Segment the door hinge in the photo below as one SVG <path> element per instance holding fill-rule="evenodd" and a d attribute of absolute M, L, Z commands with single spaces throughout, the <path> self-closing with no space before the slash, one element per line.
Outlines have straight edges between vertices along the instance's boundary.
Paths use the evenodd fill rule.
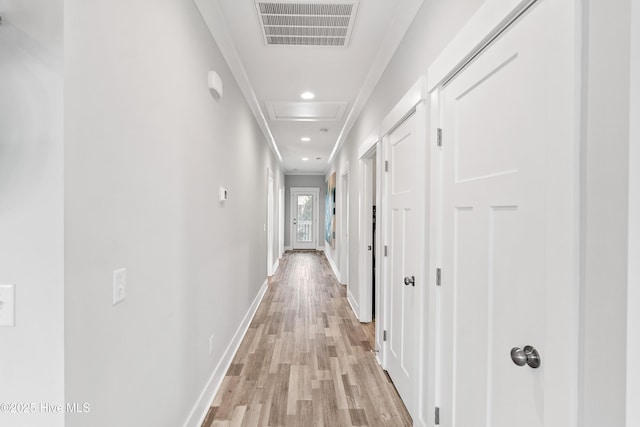
<path fill-rule="evenodd" d="M 441 286 L 441 270 L 442 269 L 438 268 L 436 270 L 436 284 L 437 286 Z"/>
<path fill-rule="evenodd" d="M 435 407 L 435 425 L 439 425 L 440 423 L 440 409 L 439 407 Z"/>
<path fill-rule="evenodd" d="M 383 332 L 383 341 L 387 341 L 387 332 L 385 329 Z"/>
<path fill-rule="evenodd" d="M 384 247 L 384 256 L 386 257 L 388 253 L 388 247 L 386 244 Z"/>
<path fill-rule="evenodd" d="M 386 162 L 385 160 L 384 165 L 385 172 L 388 172 L 388 169 L 389 165 L 387 160 Z"/>
<path fill-rule="evenodd" d="M 442 130 L 443 129 L 439 128 L 437 130 L 437 145 L 438 147 L 442 147 Z"/>

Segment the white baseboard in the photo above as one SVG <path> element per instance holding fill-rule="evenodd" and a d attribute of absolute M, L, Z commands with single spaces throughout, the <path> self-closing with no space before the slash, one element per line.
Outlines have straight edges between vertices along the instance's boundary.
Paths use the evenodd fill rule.
<path fill-rule="evenodd" d="M 324 247 L 323 247 L 319 249 L 317 249 L 324 252 L 325 256 L 329 263 L 338 282 L 341 283 L 340 277 L 340 273 L 336 265 L 329 252 L 326 251 Z"/>
<path fill-rule="evenodd" d="M 350 291 L 348 289 L 347 294 L 347 300 L 353 312 L 356 317 L 356 319 L 360 320 L 359 317 L 359 305 L 358 303 Z"/>
<path fill-rule="evenodd" d="M 271 271 L 271 275 L 274 275 L 276 273 L 279 266 L 279 258 L 275 260 L 275 262 L 272 267 Z"/>
<path fill-rule="evenodd" d="M 184 424 L 183 427 L 200 427 L 206 416 L 218 390 L 244 337 L 259 306 L 268 288 L 268 280 L 265 280 L 258 293 L 242 321 L 207 383 L 199 398 Z"/>
<path fill-rule="evenodd" d="M 293 250 L 292 246 L 285 246 L 284 248 L 285 252 L 288 251 L 289 251 Z"/>

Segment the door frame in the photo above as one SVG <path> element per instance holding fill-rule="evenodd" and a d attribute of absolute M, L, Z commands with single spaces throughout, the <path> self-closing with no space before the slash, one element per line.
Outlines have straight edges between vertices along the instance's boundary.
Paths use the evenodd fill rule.
<path fill-rule="evenodd" d="M 314 235 L 313 250 L 318 250 L 319 246 L 319 219 L 318 215 L 319 207 L 319 197 L 320 189 L 317 187 L 290 187 L 290 225 L 291 247 L 294 251 L 296 248 L 295 230 L 295 226 L 293 223 L 293 218 L 297 216 L 295 209 L 296 205 L 294 202 L 296 194 L 312 194 L 314 203 L 313 216 L 313 227 Z"/>
<path fill-rule="evenodd" d="M 634 362 L 640 349 L 640 284 L 640 265 L 636 262 L 640 255 L 640 123 L 634 119 L 640 111 L 640 67 L 640 4 L 632 1 L 631 24 L 631 52 L 630 57 L 631 61 L 630 84 L 631 88 L 629 121 L 630 125 L 629 166 L 629 238 L 627 263 L 628 267 L 627 330 L 627 353 L 626 426 L 640 425 L 640 409 L 637 404 L 640 394 L 640 368 Z"/>
<path fill-rule="evenodd" d="M 340 173 L 339 189 L 338 194 L 340 194 L 340 213 L 338 225 L 339 229 L 338 237 L 339 259 L 339 264 L 340 280 L 342 284 L 348 286 L 349 280 L 349 221 L 349 208 L 350 203 L 349 194 L 349 165 L 347 163 Z"/>
<path fill-rule="evenodd" d="M 390 189 L 388 173 L 385 169 L 385 162 L 389 160 L 389 136 L 403 123 L 413 115 L 416 119 L 417 140 L 425 142 L 417 145 L 416 155 L 420 160 L 416 192 L 424 197 L 418 197 L 417 209 L 423 214 L 419 221 L 422 225 L 416 232 L 419 236 L 417 257 L 423 260 L 420 268 L 416 273 L 416 288 L 418 302 L 415 315 L 416 333 L 416 346 L 417 358 L 415 367 L 417 378 L 413 385 L 414 413 L 414 425 L 427 425 L 425 398 L 426 382 L 425 365 L 427 350 L 425 346 L 428 330 L 428 313 L 425 308 L 429 306 L 428 293 L 430 264 L 428 254 L 430 238 L 430 219 L 427 204 L 429 197 L 430 163 L 428 146 L 429 124 L 429 109 L 427 104 L 426 77 L 421 75 L 382 121 L 379 130 L 381 137 L 378 159 L 379 163 L 378 184 L 378 203 L 380 207 L 377 211 L 381 217 L 377 229 L 379 240 L 378 254 L 380 254 L 377 271 L 380 285 L 376 299 L 378 305 L 376 327 L 376 346 L 380 345 L 378 359 L 382 367 L 386 370 L 388 359 L 388 342 L 384 341 L 384 332 L 388 329 L 391 310 L 390 297 L 389 257 L 384 257 L 384 246 L 389 244 L 390 216 L 389 195 Z"/>
<path fill-rule="evenodd" d="M 571 390 L 571 395 L 564 399 L 550 396 L 549 391 L 545 391 L 545 416 L 554 419 L 554 425 L 577 427 L 579 400 L 578 392 L 580 357 L 575 350 L 579 348 L 579 316 L 580 286 L 579 282 L 580 260 L 580 161 L 579 108 L 581 104 L 579 84 L 570 86 L 575 96 L 572 105 L 572 115 L 566 119 L 572 121 L 571 145 L 565 148 L 563 159 L 569 157 L 572 161 L 566 167 L 566 174 L 572 194 L 571 210 L 572 240 L 565 245 L 571 254 L 571 274 L 564 283 L 568 285 L 563 289 L 554 289 L 547 283 L 546 295 L 553 295 L 553 310 L 563 307 L 562 319 L 566 328 L 554 334 L 549 332 L 555 328 L 546 325 L 547 334 L 555 346 L 563 346 L 563 353 L 554 357 L 563 357 L 570 369 L 554 369 L 546 365 L 546 375 L 558 376 Z M 430 95 L 432 129 L 430 133 L 430 141 L 437 141 L 437 130 L 442 114 L 441 89 L 508 27 L 535 3 L 553 0 L 487 0 L 428 69 L 427 89 Z M 438 374 L 439 358 L 439 321 L 441 314 L 439 289 L 436 284 L 436 275 L 431 273 L 429 291 L 427 361 L 426 414 L 433 414 L 440 404 L 439 387 L 441 379 Z M 442 222 L 441 202 L 442 198 L 442 173 L 441 156 L 434 142 L 429 144 L 431 153 L 431 166 L 430 227 L 433 231 L 429 244 L 429 261 L 434 268 L 442 265 L 442 240 L 439 232 Z M 576 39 L 580 28 L 580 17 L 578 0 L 564 2 L 558 2 L 554 18 L 561 20 L 574 39 L 574 55 L 565 58 L 568 74 L 573 74 L 572 81 L 563 76 L 558 80 L 564 82 L 571 81 L 580 82 L 580 46 Z"/>
<path fill-rule="evenodd" d="M 274 182 L 273 173 L 270 168 L 267 168 L 267 276 L 272 276 L 277 268 L 278 267 L 274 262 L 274 222 L 275 205 Z"/>
<path fill-rule="evenodd" d="M 359 184 L 359 245 L 358 249 L 359 257 L 359 271 L 358 298 L 354 297 L 349 286 L 347 294 L 350 303 L 360 322 L 367 323 L 372 322 L 372 302 L 373 294 L 372 283 L 373 279 L 372 270 L 372 257 L 373 246 L 376 245 L 376 253 L 380 254 L 378 242 L 380 241 L 379 233 L 376 233 L 376 241 L 373 242 L 371 207 L 373 202 L 379 200 L 378 195 L 373 193 L 373 179 L 374 157 L 379 161 L 378 150 L 381 141 L 376 138 L 375 142 L 359 158 L 360 171 Z M 380 276 L 378 267 L 375 282 L 377 292 Z M 379 189 L 380 173 L 376 173 L 376 189 Z M 371 241 L 372 250 L 367 250 Z"/>
<path fill-rule="evenodd" d="M 285 217 L 285 191 L 284 184 L 281 182 L 279 190 L 278 205 L 279 203 L 278 228 L 278 242 L 279 240 L 278 249 L 278 258 L 282 258 L 285 251 L 284 248 Z"/>

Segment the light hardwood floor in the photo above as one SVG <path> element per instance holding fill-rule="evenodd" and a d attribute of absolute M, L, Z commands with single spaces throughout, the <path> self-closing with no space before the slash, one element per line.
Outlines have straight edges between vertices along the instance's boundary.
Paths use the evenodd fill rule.
<path fill-rule="evenodd" d="M 411 426 L 412 421 L 393 385 L 376 361 L 372 350 L 373 332 L 372 327 L 358 323 L 347 301 L 345 288 L 336 281 L 322 252 L 286 252 L 277 273 L 270 282 L 269 288 L 211 406 L 202 427 L 223 426 L 323 426 L 328 427 L 347 426 Z"/>

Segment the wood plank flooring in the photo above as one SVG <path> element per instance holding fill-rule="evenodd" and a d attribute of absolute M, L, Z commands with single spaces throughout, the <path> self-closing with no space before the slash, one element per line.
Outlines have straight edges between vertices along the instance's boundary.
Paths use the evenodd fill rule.
<path fill-rule="evenodd" d="M 375 360 L 372 348 L 374 336 L 372 328 L 358 322 L 348 304 L 344 287 L 336 281 L 322 252 L 287 252 L 270 284 L 269 288 L 211 406 L 203 427 L 231 426 L 235 427 L 290 426 L 294 427 L 315 426 L 333 427 L 342 426 L 388 426 L 392 427 L 411 426 L 412 421 L 393 385 Z"/>

